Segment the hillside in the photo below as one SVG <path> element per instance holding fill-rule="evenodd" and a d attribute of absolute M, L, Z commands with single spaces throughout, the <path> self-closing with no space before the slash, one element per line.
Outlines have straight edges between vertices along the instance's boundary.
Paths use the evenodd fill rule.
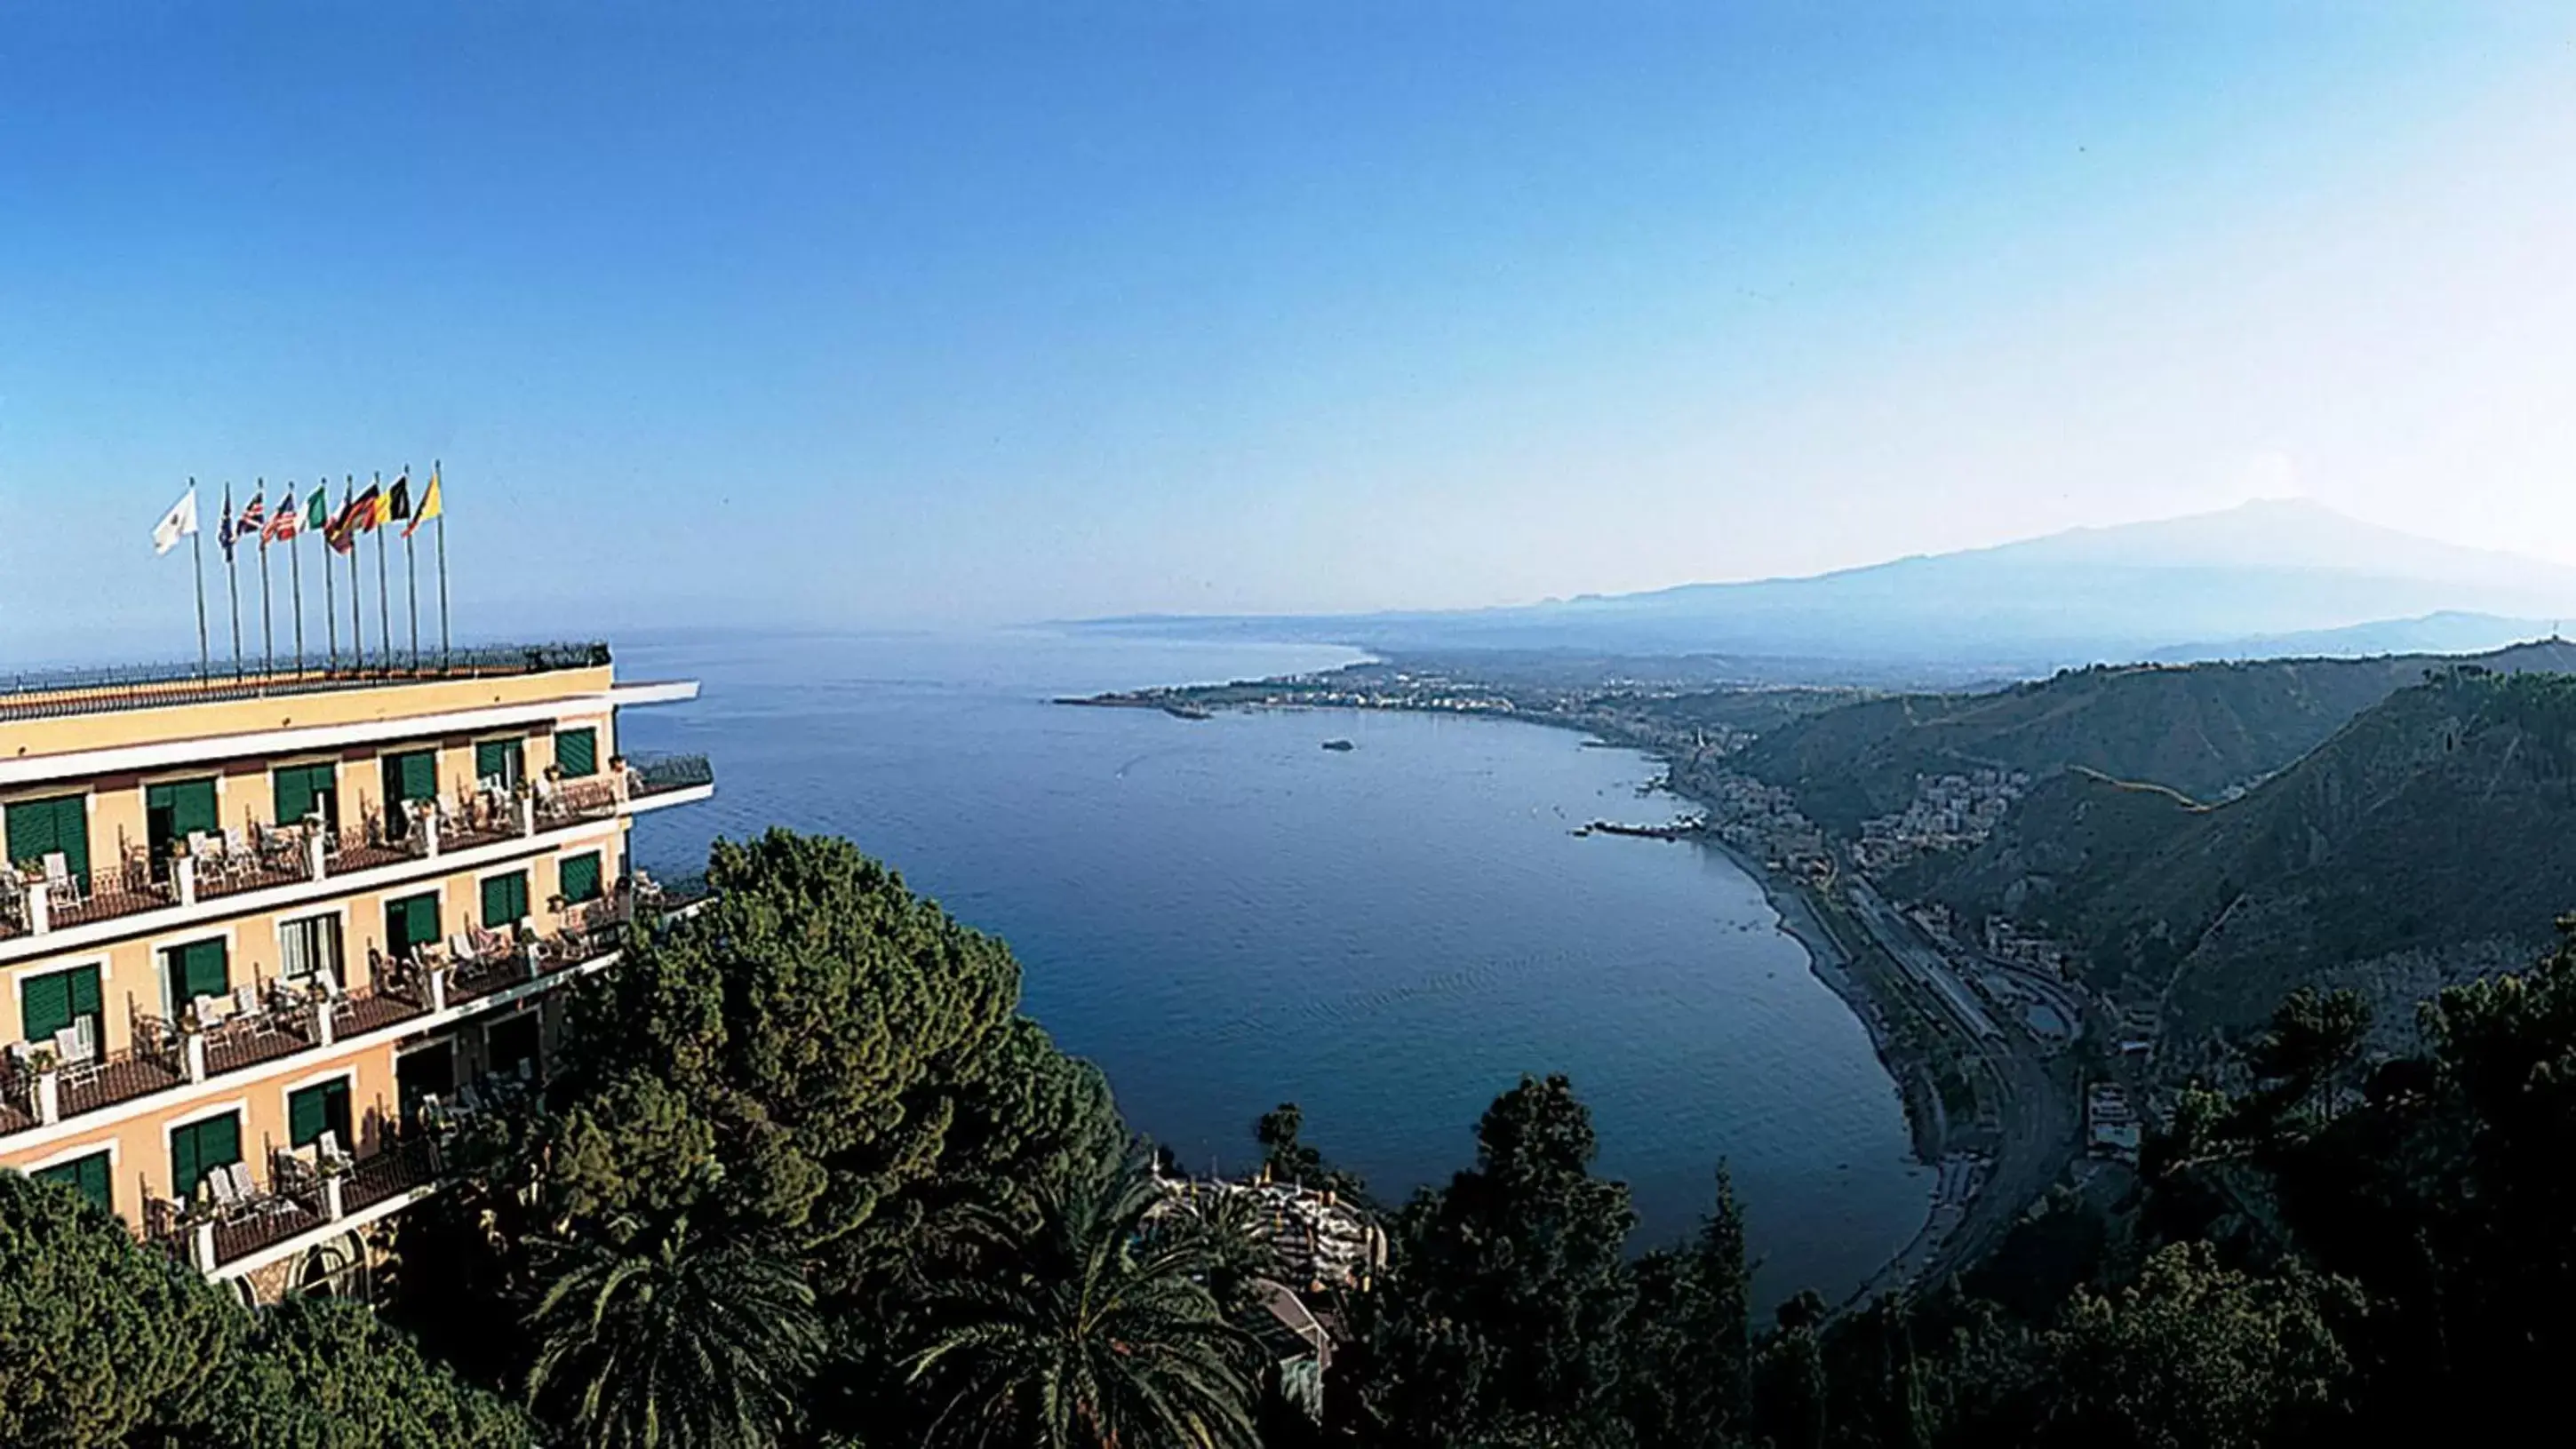
<path fill-rule="evenodd" d="M 1974 917 L 1997 911 L 2077 946 L 2093 980 L 2129 999 L 2166 998 L 2169 1030 L 2185 1032 L 2258 1020 L 2286 990 L 2328 971 L 2398 954 L 2490 951 L 2500 943 L 2533 948 L 2549 939 L 2554 917 L 2576 904 L 2576 677 L 2560 674 L 2501 675 L 2467 668 L 2400 691 L 2359 716 L 2305 758 L 2235 802 L 2207 808 L 2080 771 L 2045 780 L 1984 844 L 1926 884 L 1927 893 Z"/>
<path fill-rule="evenodd" d="M 2425 655 L 2090 668 L 1984 695 L 1899 695 L 1835 709 L 1769 732 L 1740 758 L 1736 767 L 1767 782 L 1796 790 L 1805 813 L 1829 829 L 1850 834 L 1863 820 L 1900 811 L 1915 794 L 1917 777 L 1988 767 L 2025 771 L 2036 779 L 2070 768 L 2162 786 L 2196 800 L 2212 801 L 2286 766 L 2323 743 L 2356 716 L 2433 670 L 2467 662 L 2499 672 L 2576 669 L 2576 644 L 2551 639 L 2472 657 Z"/>

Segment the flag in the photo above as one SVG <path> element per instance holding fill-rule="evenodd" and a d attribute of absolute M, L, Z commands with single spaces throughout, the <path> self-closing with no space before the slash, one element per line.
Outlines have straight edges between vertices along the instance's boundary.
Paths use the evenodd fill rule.
<path fill-rule="evenodd" d="M 350 528 L 351 534 L 374 531 L 381 524 L 384 499 L 379 485 L 371 483 L 370 488 L 361 492 L 351 504 Z"/>
<path fill-rule="evenodd" d="M 290 485 L 276 512 L 268 521 L 262 535 L 262 547 L 274 542 L 291 542 L 301 533 L 301 517 Z"/>
<path fill-rule="evenodd" d="M 408 520 L 413 516 L 407 474 L 399 476 L 387 495 L 386 501 L 380 510 L 380 521 L 386 523 Z"/>
<path fill-rule="evenodd" d="M 266 522 L 264 488 L 254 494 L 253 498 L 245 504 L 237 518 L 235 530 L 237 540 L 261 536 L 264 547 Z"/>
<path fill-rule="evenodd" d="M 304 532 L 326 532 L 330 522 L 327 500 L 327 484 L 315 488 L 308 501 L 302 528 Z"/>
<path fill-rule="evenodd" d="M 326 542 L 331 549 L 346 554 L 354 549 L 356 535 L 360 527 L 360 510 L 362 500 L 344 491 L 344 504 L 326 527 L 325 534 Z M 371 515 L 372 504 L 368 502 L 367 506 Z"/>
<path fill-rule="evenodd" d="M 219 517 L 218 542 L 228 564 L 233 561 L 236 536 L 229 485 L 227 483 L 221 513 Z"/>
<path fill-rule="evenodd" d="M 198 521 L 195 490 L 192 484 L 183 496 L 154 528 L 152 533 L 156 555 L 163 555 L 175 547 L 180 538 L 198 533 Z"/>
<path fill-rule="evenodd" d="M 403 534 L 407 538 L 423 523 L 440 516 L 443 512 L 443 500 L 438 470 L 434 467 L 432 476 L 416 511 Z"/>

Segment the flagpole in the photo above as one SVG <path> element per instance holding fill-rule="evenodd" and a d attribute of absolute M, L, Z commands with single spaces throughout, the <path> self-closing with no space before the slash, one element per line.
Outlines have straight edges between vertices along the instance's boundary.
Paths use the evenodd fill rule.
<path fill-rule="evenodd" d="M 263 676 L 274 676 L 273 632 L 265 514 L 263 514 L 261 531 L 258 538 L 261 594 L 261 612 L 263 651 Z M 264 502 L 264 478 L 258 480 L 256 499 Z"/>
<path fill-rule="evenodd" d="M 232 508 L 229 482 L 225 490 L 224 512 L 219 527 L 219 540 L 224 549 L 231 620 L 232 651 L 236 680 L 243 676 L 238 588 L 235 550 L 231 524 Z"/>
<path fill-rule="evenodd" d="M 448 614 L 448 594 L 446 557 L 444 547 L 444 510 L 442 497 L 441 508 L 436 520 L 438 525 L 436 541 L 439 594 L 440 638 L 443 669 L 449 665 L 451 656 Z M 441 475 L 439 460 L 433 459 L 433 480 L 439 480 Z"/>
<path fill-rule="evenodd" d="M 302 602 L 300 588 L 300 541 L 302 534 L 301 497 L 291 482 L 288 488 L 288 504 L 297 515 L 297 521 L 285 539 L 290 547 L 291 592 L 293 600 L 293 625 L 296 674 L 300 677 L 305 673 L 305 659 Z"/>
<path fill-rule="evenodd" d="M 200 637 L 200 682 L 210 677 L 210 648 L 206 613 L 202 566 L 202 538 L 200 529 L 192 526 L 190 530 L 197 599 L 197 613 Z M 194 499 L 196 486 L 193 476 L 189 479 L 190 511 L 192 524 L 195 516 Z"/>
<path fill-rule="evenodd" d="M 379 565 L 380 632 L 380 658 L 389 673 L 392 665 L 388 585 L 386 574 L 387 552 L 384 540 L 381 515 L 385 507 L 384 495 L 378 491 L 378 500 L 373 506 L 377 513 L 371 517 L 371 530 L 378 539 Z M 375 475 L 376 491 L 381 489 L 381 473 Z"/>
<path fill-rule="evenodd" d="M 405 530 L 406 573 L 411 661 L 412 670 L 416 675 L 420 669 L 419 631 L 416 552 L 412 539 L 412 530 L 407 526 Z M 406 462 L 401 476 L 407 485 L 409 467 Z"/>
<path fill-rule="evenodd" d="M 334 583 L 334 567 L 329 563 L 328 516 L 321 535 L 325 548 L 322 564 L 326 593 L 326 634 L 328 642 L 328 657 L 330 668 L 335 671 L 339 668 L 336 627 L 336 603 Z M 324 512 L 328 514 L 327 491 L 327 474 L 320 483 Z"/>
<path fill-rule="evenodd" d="M 363 671 L 365 659 L 363 648 L 361 579 L 359 570 L 360 552 L 352 536 L 348 550 L 352 575 L 352 646 L 353 664 Z M 344 475 L 344 516 L 348 511 L 354 499 L 354 475 Z"/>

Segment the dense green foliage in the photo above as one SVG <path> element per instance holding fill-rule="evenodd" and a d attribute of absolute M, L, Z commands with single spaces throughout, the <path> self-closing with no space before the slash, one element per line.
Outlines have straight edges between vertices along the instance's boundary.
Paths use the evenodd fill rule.
<path fill-rule="evenodd" d="M 329 1298 L 293 1299 L 259 1313 L 247 1350 L 236 1358 L 210 1422 L 189 1440 L 205 1449 L 525 1449 L 533 1439 L 532 1426 L 508 1401 L 462 1382 L 451 1370 L 426 1362 L 409 1337 L 384 1325 L 365 1307 Z"/>
<path fill-rule="evenodd" d="M 571 1244 L 530 1320 L 539 1351 L 527 1378 L 530 1398 L 590 1449 L 706 1449 L 775 1442 L 798 1417 L 799 1394 L 821 1358 L 824 1340 L 810 1289 L 788 1261 L 744 1243 L 718 1241 L 692 1232 L 684 1216 L 657 1234 L 630 1233 Z"/>
<path fill-rule="evenodd" d="M 138 1244 L 122 1224 L 70 1190 L 0 1171 L 0 1442 L 15 1446 L 197 1446 L 201 1449 L 446 1449 L 525 1449 L 531 1426 L 506 1402 L 427 1362 L 405 1337 L 382 1326 L 363 1308 L 325 1300 L 296 1301 L 254 1314 L 194 1271 Z"/>
<path fill-rule="evenodd" d="M 0 1172 L 0 1444 L 80 1446 L 150 1441 L 151 1430 L 200 1423 L 208 1409 L 207 1365 L 222 1363 L 235 1351 L 247 1326 L 219 1293 L 192 1271 L 139 1249 L 115 1219 L 66 1188 L 39 1184 L 15 1172 Z"/>
<path fill-rule="evenodd" d="M 1041 1191 L 1036 1224 L 1021 1231 L 1005 1220 L 988 1222 L 990 1255 L 985 1270 L 939 1283 L 928 1299 L 929 1333 L 910 1363 L 910 1378 L 937 1409 L 928 1427 L 929 1442 L 1076 1449 L 1080 1446 L 1170 1444 L 1226 1449 L 1255 1445 L 1247 1340 L 1227 1319 L 1205 1281 L 1207 1260 L 1193 1233 L 1164 1231 L 1154 1220 L 1165 1192 L 1138 1160 L 1060 1175 Z"/>

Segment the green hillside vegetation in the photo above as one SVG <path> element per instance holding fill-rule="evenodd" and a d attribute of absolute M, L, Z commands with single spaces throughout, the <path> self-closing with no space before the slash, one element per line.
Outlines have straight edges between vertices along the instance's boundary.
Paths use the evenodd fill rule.
<path fill-rule="evenodd" d="M 2097 980 L 2130 999 L 2167 998 L 2184 1028 L 2252 1022 L 2292 988 L 2328 967 L 2392 952 L 2489 943 L 2536 944 L 2576 876 L 2576 677 L 2560 674 L 2498 675 L 2468 667 L 2391 695 L 2296 764 L 2237 801 L 2207 808 L 2090 773 L 2069 771 L 2037 787 L 1984 845 L 1958 861 L 1932 866 L 1909 884 L 1974 916 L 1997 910 L 2077 946 Z"/>
<path fill-rule="evenodd" d="M 1987 767 L 2024 771 L 2036 778 L 2079 767 L 2114 779 L 2158 783 L 2195 800 L 2213 801 L 2282 769 L 2323 743 L 2356 716 L 2436 669 L 2467 663 L 2498 672 L 2576 670 L 2576 645 L 2551 639 L 2468 659 L 2424 655 L 2089 668 L 1991 693 L 1906 695 L 1849 705 L 1770 731 L 1738 758 L 1738 769 L 1796 792 L 1805 813 L 1830 830 L 1851 834 L 1864 820 L 1901 811 L 1915 795 L 1917 778 Z"/>

